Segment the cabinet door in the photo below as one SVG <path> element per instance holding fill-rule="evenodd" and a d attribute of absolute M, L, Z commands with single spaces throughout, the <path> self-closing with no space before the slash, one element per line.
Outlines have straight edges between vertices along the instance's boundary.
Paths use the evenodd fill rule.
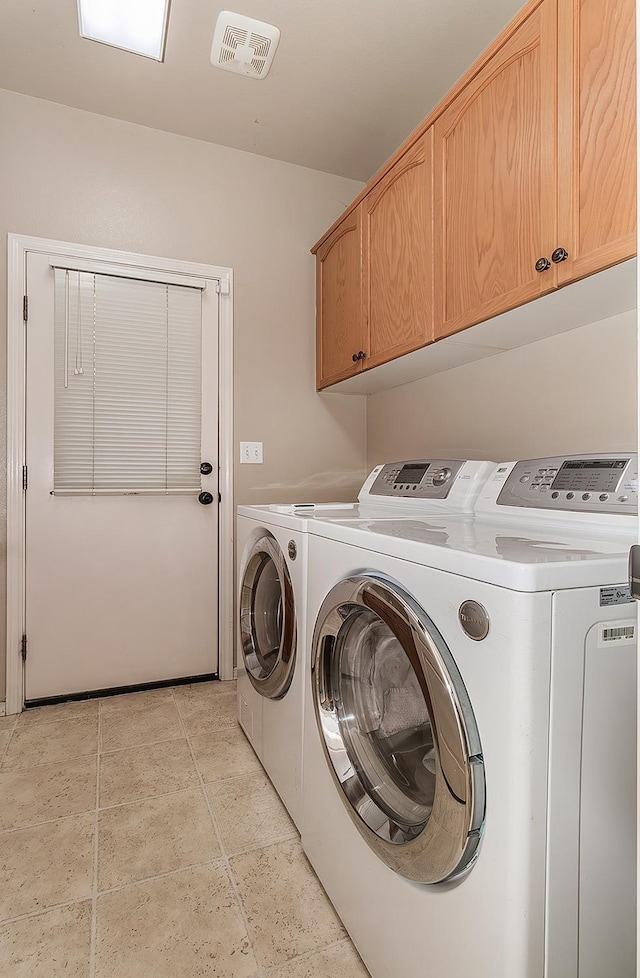
<path fill-rule="evenodd" d="M 361 210 L 358 206 L 342 222 L 316 252 L 316 280 L 317 284 L 316 313 L 317 318 L 316 329 L 317 341 L 316 370 L 317 388 L 321 389 L 361 371 L 362 359 L 353 360 L 365 348 L 364 335 L 362 291 L 362 235 Z"/>
<path fill-rule="evenodd" d="M 490 57 L 481 70 L 435 122 L 435 338 L 448 335 L 517 306 L 553 289 L 557 283 L 557 267 L 553 265 L 541 272 L 536 270 L 537 259 L 548 258 L 556 243 L 557 132 L 556 119 L 557 75 L 556 45 L 557 27 L 557 0 L 544 0 Z"/>
<path fill-rule="evenodd" d="M 363 201 L 363 268 L 365 320 L 368 326 L 368 340 L 363 368 L 373 367 L 424 346 L 433 338 L 432 260 L 433 133 L 430 128 L 394 165 Z"/>
<path fill-rule="evenodd" d="M 558 266 L 560 283 L 586 276 L 636 254 L 636 145 L 635 0 L 559 0 L 559 162 L 560 245 L 570 256 Z"/>

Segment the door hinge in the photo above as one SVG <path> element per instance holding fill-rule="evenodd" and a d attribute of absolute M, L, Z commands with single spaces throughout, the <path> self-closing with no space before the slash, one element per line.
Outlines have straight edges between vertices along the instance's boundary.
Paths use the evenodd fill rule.
<path fill-rule="evenodd" d="M 230 295 L 230 284 L 228 278 L 222 278 L 217 280 L 215 284 L 215 289 L 218 294 L 226 295 Z"/>
<path fill-rule="evenodd" d="M 25 661 L 27 657 L 27 638 L 26 634 L 23 634 L 21 640 L 21 647 L 20 649 L 22 660 Z"/>
<path fill-rule="evenodd" d="M 26 491 L 28 487 L 28 469 L 27 465 L 22 465 L 22 485 L 23 491 Z"/>
<path fill-rule="evenodd" d="M 28 309 L 29 303 L 28 296 L 24 294 L 23 299 L 23 321 L 26 323 L 28 320 Z"/>

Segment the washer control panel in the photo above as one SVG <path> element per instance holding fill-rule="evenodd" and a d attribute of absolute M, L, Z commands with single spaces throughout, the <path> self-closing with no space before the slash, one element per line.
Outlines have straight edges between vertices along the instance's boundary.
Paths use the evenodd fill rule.
<path fill-rule="evenodd" d="M 413 460 L 396 463 L 383 464 L 370 489 L 370 495 L 428 499 L 446 499 L 464 464 L 464 460 Z"/>
<path fill-rule="evenodd" d="M 544 458 L 517 462 L 510 468 L 505 464 L 502 488 L 497 497 L 497 506 L 504 506 L 576 512 L 611 514 L 618 513 L 632 515 L 638 512 L 638 466 L 636 453 L 598 454 Z M 496 475 L 501 474 L 498 466 Z"/>

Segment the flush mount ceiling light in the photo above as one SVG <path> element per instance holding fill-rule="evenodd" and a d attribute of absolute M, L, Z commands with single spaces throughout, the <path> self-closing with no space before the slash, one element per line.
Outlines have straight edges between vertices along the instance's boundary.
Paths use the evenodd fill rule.
<path fill-rule="evenodd" d="M 229 11 L 224 10 L 219 13 L 215 28 L 211 52 L 211 62 L 215 67 L 245 75 L 254 78 L 264 78 L 270 69 L 280 38 L 280 32 L 278 28 L 266 23 Z"/>
<path fill-rule="evenodd" d="M 137 54 L 160 61 L 164 59 L 164 53 L 170 0 L 78 0 L 79 29 L 82 37 L 101 42 Z"/>

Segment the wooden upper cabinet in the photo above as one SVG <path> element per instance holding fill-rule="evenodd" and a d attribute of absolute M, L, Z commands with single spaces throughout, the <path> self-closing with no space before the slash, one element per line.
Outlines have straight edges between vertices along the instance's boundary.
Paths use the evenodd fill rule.
<path fill-rule="evenodd" d="M 557 0 L 542 0 L 510 36 L 499 38 L 500 45 L 434 124 L 435 212 L 435 338 L 449 335 L 528 301 L 557 287 L 557 267 L 553 264 L 543 272 L 536 271 L 537 259 L 548 258 L 557 244 L 557 136 L 556 113 L 557 83 Z"/>
<path fill-rule="evenodd" d="M 433 130 L 429 129 L 391 168 L 362 201 L 364 314 L 368 335 L 365 348 L 364 369 L 375 366 L 422 347 L 433 338 L 432 268 Z"/>
<path fill-rule="evenodd" d="M 325 387 L 527 303 L 536 297 L 636 255 L 636 0 L 532 0 L 425 122 L 424 127 L 362 194 L 316 249 L 318 272 L 318 387 Z"/>
<path fill-rule="evenodd" d="M 354 355 L 364 351 L 365 345 L 362 293 L 362 237 L 361 212 L 359 206 L 346 216 L 319 248 L 316 254 L 316 311 L 317 323 L 316 374 L 317 388 L 320 389 L 351 376 L 361 369 L 362 360 L 353 360 Z"/>
<path fill-rule="evenodd" d="M 559 203 L 560 235 L 558 244 L 570 255 L 558 268 L 560 283 L 583 277 L 636 254 L 636 156 L 635 0 L 560 0 L 558 28 L 559 65 Z"/>

